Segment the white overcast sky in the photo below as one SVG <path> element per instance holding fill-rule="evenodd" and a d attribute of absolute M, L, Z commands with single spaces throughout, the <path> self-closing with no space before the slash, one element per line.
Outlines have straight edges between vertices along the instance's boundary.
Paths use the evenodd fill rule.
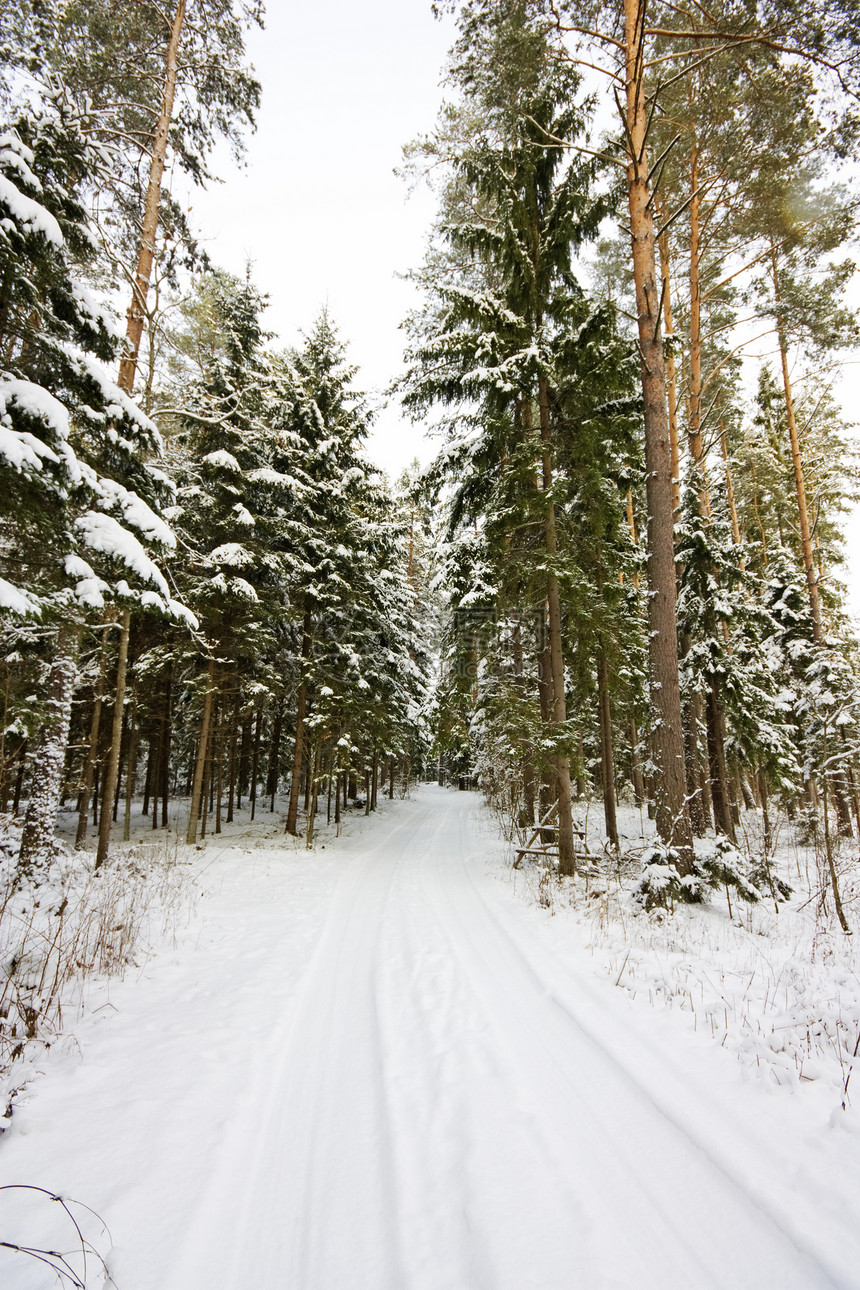
<path fill-rule="evenodd" d="M 357 384 L 372 394 L 384 390 L 400 368 L 405 336 L 398 325 L 416 299 L 414 290 L 396 275 L 420 264 L 434 205 L 426 189 L 409 198 L 407 185 L 394 174 L 405 142 L 432 128 L 443 93 L 439 83 L 454 28 L 433 18 L 428 0 L 319 0 L 313 5 L 292 0 L 269 0 L 266 31 L 252 34 L 249 52 L 264 90 L 257 131 L 248 141 L 247 166 L 242 172 L 222 157 L 217 165 L 226 182 L 192 195 L 195 219 L 215 263 L 240 274 L 250 258 L 256 283 L 271 296 L 267 322 L 284 344 L 293 344 L 325 305 L 348 345 L 349 359 L 361 368 Z M 429 456 L 419 431 L 392 406 L 378 413 L 369 451 L 393 475 L 417 455 Z"/>
<path fill-rule="evenodd" d="M 266 31 L 251 33 L 248 49 L 264 91 L 257 132 L 248 139 L 247 166 L 241 171 L 226 157 L 215 163 L 225 182 L 192 194 L 193 216 L 215 263 L 238 274 L 252 260 L 254 281 L 271 296 L 267 323 L 283 344 L 295 343 L 325 305 L 348 345 L 349 359 L 360 368 L 358 383 L 375 404 L 400 368 L 405 336 L 398 326 L 416 298 L 413 289 L 396 275 L 420 264 L 434 205 L 426 189 L 409 196 L 406 184 L 394 174 L 405 142 L 431 129 L 444 94 L 440 82 L 453 31 L 453 22 L 434 20 L 428 0 L 319 0 L 313 5 L 292 0 L 269 0 Z M 394 476 L 417 455 L 425 461 L 433 450 L 393 402 L 378 412 L 369 448 L 374 459 Z M 853 611 L 860 615 L 860 509 L 847 525 Z M 860 418 L 860 368 L 853 366 L 845 387 L 847 416 Z"/>

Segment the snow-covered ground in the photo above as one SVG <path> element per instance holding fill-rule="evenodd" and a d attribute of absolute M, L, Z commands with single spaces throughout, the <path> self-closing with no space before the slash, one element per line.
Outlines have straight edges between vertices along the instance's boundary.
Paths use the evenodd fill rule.
<path fill-rule="evenodd" d="M 767 1063 L 740 1059 L 716 1024 L 701 1023 L 718 1007 L 697 978 L 686 1009 L 675 986 L 665 995 L 678 1005 L 653 1008 L 657 968 L 672 959 L 662 979 L 676 983 L 687 943 L 699 936 L 705 962 L 731 963 L 758 932 L 714 911 L 681 915 L 672 925 L 645 917 L 624 923 L 605 883 L 570 898 L 517 871 L 476 795 L 425 788 L 308 852 L 285 839 L 275 816 L 245 836 L 210 838 L 191 866 L 199 894 L 158 951 L 122 980 L 92 985 L 84 1018 L 20 1097 L 10 1127 L 0 1140 L 0 1183 L 36 1185 L 88 1204 L 108 1223 L 110 1237 L 83 1211 L 75 1210 L 121 1290 L 624 1290 L 781 1290 L 860 1287 L 860 1133 L 832 1078 L 778 1080 Z M 73 1249 L 66 1214 L 40 1192 L 0 1191 L 0 1240 Z M 56 1284 L 53 1273 L 19 1253 L 0 1249 L 2 1290 L 36 1290 Z M 88 1286 L 103 1284 L 92 1259 Z"/>

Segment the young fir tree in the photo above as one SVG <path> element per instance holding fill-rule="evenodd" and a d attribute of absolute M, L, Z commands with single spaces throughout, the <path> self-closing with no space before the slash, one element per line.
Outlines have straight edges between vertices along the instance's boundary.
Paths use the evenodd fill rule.
<path fill-rule="evenodd" d="M 486 517 L 485 540 L 499 574 L 495 611 L 533 609 L 545 620 L 536 662 L 544 731 L 541 746 L 555 749 L 547 790 L 558 801 L 561 872 L 573 872 L 570 765 L 576 739 L 567 717 L 568 680 L 564 647 L 566 610 L 577 602 L 575 523 L 566 517 L 578 504 L 601 525 L 601 509 L 589 492 L 582 461 L 619 428 L 613 400 L 628 393 L 627 352 L 614 333 L 612 311 L 592 306 L 573 275 L 572 254 L 597 233 L 607 199 L 594 193 L 593 164 L 568 160 L 553 140 L 575 137 L 582 116 L 572 103 L 578 82 L 546 61 L 546 43 L 539 30 L 529 28 L 516 6 L 506 7 L 507 21 L 483 31 L 484 47 L 476 55 L 470 28 L 456 52 L 455 76 L 464 89 L 466 132 L 457 140 L 452 109 L 425 152 L 446 155 L 452 171 L 440 233 L 445 252 L 430 260 L 421 280 L 431 293 L 431 305 L 412 325 L 416 335 L 406 403 L 418 410 L 440 401 L 463 411 L 471 401 L 481 412 L 462 418 L 462 428 L 440 461 L 437 474 L 457 473 L 452 519 Z M 488 73 L 487 56 L 500 43 L 523 54 L 518 72 L 507 62 L 508 79 L 498 84 Z M 603 533 L 607 570 L 621 508 Z M 522 629 L 510 633 L 511 649 L 518 650 Z M 618 574 L 613 568 L 604 581 L 604 591 Z"/>

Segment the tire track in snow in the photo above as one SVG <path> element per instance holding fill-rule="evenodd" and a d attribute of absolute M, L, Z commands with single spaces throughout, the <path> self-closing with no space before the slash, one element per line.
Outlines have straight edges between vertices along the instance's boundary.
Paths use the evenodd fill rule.
<path fill-rule="evenodd" d="M 292 1021 L 276 1028 L 275 1044 L 261 1057 L 260 1071 L 247 1104 L 224 1145 L 220 1168 L 202 1204 L 174 1282 L 175 1290 L 210 1290 L 214 1285 L 253 1286 L 255 1290 L 352 1290 L 365 1284 L 369 1290 L 400 1290 L 403 1285 L 397 1235 L 395 1190 L 382 1077 L 375 985 L 377 947 L 396 861 L 425 830 L 427 811 L 396 826 L 374 847 L 343 862 L 351 867 L 340 884 L 307 974 Z"/>
<path fill-rule="evenodd" d="M 774 1222 L 719 1155 L 702 1148 L 663 1095 L 631 1067 L 644 1047 L 634 1034 L 601 1035 L 601 996 L 590 981 L 561 966 L 480 876 L 483 868 L 472 797 L 434 791 L 415 803 L 413 813 L 362 854 L 350 857 L 291 1016 L 276 1023 L 258 1058 L 258 1074 L 242 1099 L 207 1195 L 203 1197 L 171 1290 L 248 1286 L 256 1290 L 622 1290 L 857 1290 L 858 1281 L 830 1276 Z"/>
<path fill-rule="evenodd" d="M 594 1239 L 605 1254 L 602 1272 L 566 1282 L 587 1289 L 635 1284 L 637 1290 L 711 1290 L 818 1290 L 859 1285 L 829 1269 L 825 1260 L 804 1250 L 719 1159 L 715 1160 L 651 1094 L 625 1062 L 618 1059 L 536 971 L 523 947 L 524 926 L 515 938 L 497 916 L 472 874 L 478 864 L 467 811 L 460 816 L 461 845 L 435 859 L 428 895 L 444 913 L 452 946 L 481 996 L 520 1098 L 534 1099 L 535 1127 L 545 1142 L 547 1159 L 573 1207 L 587 1215 Z"/>

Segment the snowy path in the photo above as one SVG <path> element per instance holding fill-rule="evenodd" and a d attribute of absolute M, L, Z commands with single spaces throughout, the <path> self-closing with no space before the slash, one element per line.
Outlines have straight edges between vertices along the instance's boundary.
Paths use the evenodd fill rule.
<path fill-rule="evenodd" d="M 213 1062 L 201 1065 L 162 1125 L 151 1115 L 142 1127 L 166 1146 L 186 1126 L 184 1150 L 197 1158 L 192 1195 L 177 1203 L 181 1217 L 174 1227 L 158 1224 L 160 1272 L 145 1273 L 128 1257 L 117 1274 L 120 1290 L 478 1290 L 804 1290 L 860 1286 L 845 1246 L 827 1263 L 840 1239 L 830 1207 L 817 1214 L 815 1189 L 798 1197 L 790 1163 L 706 1090 L 697 1090 L 641 1027 L 624 1029 L 624 1001 L 583 970 L 561 962 L 506 889 L 486 873 L 485 838 L 474 795 L 425 790 L 416 801 L 367 833 L 365 850 L 337 857 L 328 904 L 297 990 L 271 1015 L 265 1043 L 245 1031 L 251 1053 L 243 1070 Z M 226 1094 L 225 1079 L 236 1081 L 223 1131 L 188 1136 Z M 158 1223 L 153 1196 L 146 1194 L 140 1221 Z M 277 972 L 275 915 L 268 933 Z M 166 1186 L 152 1163 L 149 1188 Z"/>
<path fill-rule="evenodd" d="M 448 793 L 431 797 L 358 861 L 341 885 L 305 984 L 297 1015 L 284 1032 L 279 1063 L 261 1073 L 260 1087 L 248 1098 L 173 1285 L 180 1290 L 217 1285 L 322 1290 L 558 1290 L 571 1287 L 778 1287 L 782 1290 L 832 1284 L 757 1205 L 743 1186 L 661 1112 L 635 1075 L 633 1053 L 621 1065 L 594 1033 L 594 1015 L 583 1020 L 551 993 L 554 963 L 536 964 L 480 883 L 480 838 L 471 832 L 474 798 Z"/>

